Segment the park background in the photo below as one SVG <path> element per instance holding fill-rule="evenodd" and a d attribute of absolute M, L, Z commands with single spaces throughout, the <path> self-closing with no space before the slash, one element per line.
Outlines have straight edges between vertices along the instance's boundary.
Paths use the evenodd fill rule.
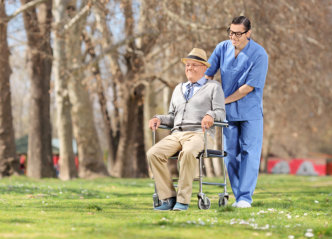
<path fill-rule="evenodd" d="M 203 0 L 198 1 L 180 0 L 157 1 L 153 0 L 80 0 L 53 0 L 0 0 L 0 177 L 23 173 L 32 178 L 57 177 L 63 180 L 78 178 L 92 178 L 108 176 L 119 177 L 148 177 L 150 173 L 144 152 L 152 145 L 151 131 L 146 126 L 153 114 L 166 114 L 172 91 L 179 82 L 185 81 L 184 67 L 180 60 L 194 47 L 204 48 L 209 56 L 219 42 L 228 39 L 226 31 L 234 16 L 245 15 L 252 21 L 252 38 L 266 49 L 269 56 L 269 68 L 264 91 L 264 140 L 262 154 L 261 172 L 268 172 L 268 159 L 309 159 L 315 164 L 317 160 L 325 164 L 332 153 L 332 70 L 331 66 L 332 52 L 332 2 L 328 0 L 270 0 L 266 1 L 250 0 L 233 1 Z M 208 177 L 221 176 L 222 172 L 220 162 L 215 160 L 205 162 L 206 173 Z M 25 152 L 19 152 L 16 142 L 24 137 L 28 140 Z M 20 159 L 26 154 L 25 169 L 20 168 Z M 59 156 L 60 160 L 56 169 L 52 159 Z M 58 142 L 58 148 L 52 147 L 52 139 Z M 220 80 L 219 72 L 214 79 Z"/>

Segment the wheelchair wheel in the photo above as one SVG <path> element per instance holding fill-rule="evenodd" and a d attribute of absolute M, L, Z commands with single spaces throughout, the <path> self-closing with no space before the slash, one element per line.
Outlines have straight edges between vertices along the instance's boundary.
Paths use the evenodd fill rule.
<path fill-rule="evenodd" d="M 204 210 L 206 210 L 210 208 L 211 204 L 211 203 L 208 197 L 206 197 L 206 204 L 204 204 L 204 200 L 201 198 L 199 198 L 198 203 L 198 208 Z"/>
<path fill-rule="evenodd" d="M 225 207 L 226 206 L 228 202 L 228 198 L 226 197 L 222 197 L 224 198 L 219 198 L 219 207 L 224 206 Z"/>

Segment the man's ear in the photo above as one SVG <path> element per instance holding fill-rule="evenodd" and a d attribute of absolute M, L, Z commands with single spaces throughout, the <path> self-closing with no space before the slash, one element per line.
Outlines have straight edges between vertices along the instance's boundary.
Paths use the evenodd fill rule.
<path fill-rule="evenodd" d="M 246 37 L 249 39 L 251 36 L 251 30 L 250 30 L 246 33 Z"/>

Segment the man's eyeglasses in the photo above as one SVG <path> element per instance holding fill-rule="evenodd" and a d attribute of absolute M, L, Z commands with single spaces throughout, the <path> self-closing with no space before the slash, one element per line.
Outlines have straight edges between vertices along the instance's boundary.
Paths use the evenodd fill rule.
<path fill-rule="evenodd" d="M 192 67 L 195 68 L 201 66 L 206 66 L 203 64 L 185 64 L 186 68 Z"/>
<path fill-rule="evenodd" d="M 238 38 L 239 38 L 244 34 L 248 32 L 248 30 L 244 32 L 234 32 L 229 29 L 231 28 L 228 28 L 227 31 L 229 37 L 232 37 L 234 35 Z"/>

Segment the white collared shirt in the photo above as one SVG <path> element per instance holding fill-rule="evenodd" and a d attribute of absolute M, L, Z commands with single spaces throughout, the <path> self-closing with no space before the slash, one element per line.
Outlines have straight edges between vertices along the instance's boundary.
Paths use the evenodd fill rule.
<path fill-rule="evenodd" d="M 194 84 L 194 88 L 193 95 L 195 95 L 195 94 L 207 81 L 208 80 L 204 77 L 203 77 L 195 83 L 197 83 L 198 84 Z M 192 82 L 188 81 L 187 82 L 182 84 L 182 91 L 185 96 L 185 93 L 187 89 L 187 85 L 188 85 Z"/>

